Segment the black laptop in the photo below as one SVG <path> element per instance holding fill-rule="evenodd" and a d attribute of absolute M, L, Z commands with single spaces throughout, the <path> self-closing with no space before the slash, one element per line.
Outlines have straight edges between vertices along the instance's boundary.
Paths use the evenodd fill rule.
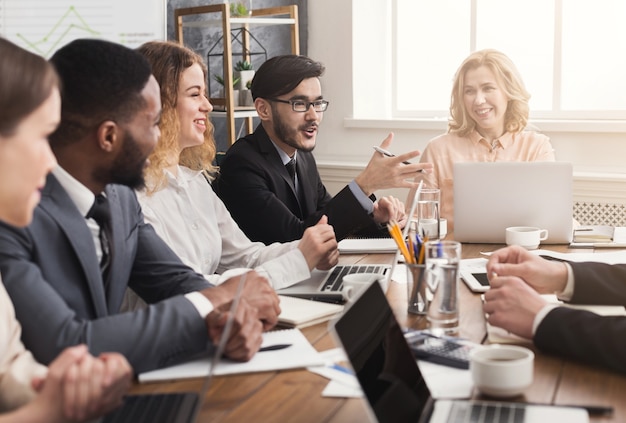
<path fill-rule="evenodd" d="M 379 284 L 371 284 L 333 325 L 335 335 L 345 350 L 369 405 L 369 409 L 379 423 L 428 422 L 508 422 L 514 423 L 555 422 L 581 423 L 588 422 L 588 413 L 581 408 L 534 405 L 510 402 L 457 400 L 434 400 L 411 352 L 400 327 Z"/>
<path fill-rule="evenodd" d="M 110 413 L 102 419 L 100 423 L 191 423 L 195 422 L 199 411 L 208 391 L 214 370 L 222 355 L 231 331 L 235 312 L 242 294 L 246 276 L 245 272 L 240 279 L 238 289 L 229 311 L 229 317 L 224 327 L 219 343 L 214 349 L 208 373 L 203 382 L 199 392 L 158 393 L 151 394 L 131 395 L 126 397 L 122 406 Z"/>

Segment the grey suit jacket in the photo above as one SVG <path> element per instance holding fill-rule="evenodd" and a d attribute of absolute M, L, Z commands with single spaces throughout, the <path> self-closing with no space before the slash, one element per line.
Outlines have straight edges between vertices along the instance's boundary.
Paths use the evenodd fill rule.
<path fill-rule="evenodd" d="M 67 346 L 85 343 L 93 355 L 106 351 L 117 351 L 125 355 L 137 373 L 175 363 L 207 349 L 209 340 L 205 323 L 191 303 L 182 294 L 211 286 L 204 278 L 183 264 L 145 221 L 134 192 L 126 187 L 111 184 L 105 189 L 111 207 L 113 239 L 110 284 L 105 292 L 92 236 L 85 219 L 54 176 L 49 176 L 31 225 L 24 230 L 0 223 L 0 271 L 3 281 L 16 309 L 16 315 L 23 328 L 22 341 L 40 362 L 48 364 Z M 151 305 L 143 311 L 120 314 L 119 310 L 127 286 L 131 288 Z"/>

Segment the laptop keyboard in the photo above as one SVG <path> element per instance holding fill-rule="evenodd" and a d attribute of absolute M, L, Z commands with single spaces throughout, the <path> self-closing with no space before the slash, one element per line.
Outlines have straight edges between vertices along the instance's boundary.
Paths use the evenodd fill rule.
<path fill-rule="evenodd" d="M 342 280 L 345 275 L 356 273 L 382 273 L 384 266 L 378 265 L 338 265 L 332 271 L 322 287 L 321 291 L 340 291 L 342 287 Z"/>
<path fill-rule="evenodd" d="M 450 423 L 524 423 L 525 407 L 523 404 L 503 403 L 457 402 L 453 402 L 447 422 Z"/>
<path fill-rule="evenodd" d="M 176 422 L 190 422 L 193 417 L 198 398 L 197 393 L 173 393 L 169 394 L 156 394 L 134 395 L 126 397 L 123 405 L 119 408 L 105 417 L 101 423 L 140 423 L 147 422 L 156 423 L 161 422 L 165 423 Z"/>

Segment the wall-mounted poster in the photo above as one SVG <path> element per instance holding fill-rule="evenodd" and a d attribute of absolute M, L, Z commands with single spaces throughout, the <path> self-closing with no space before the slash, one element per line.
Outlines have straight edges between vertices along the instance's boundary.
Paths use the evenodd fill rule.
<path fill-rule="evenodd" d="M 60 47 L 77 38 L 102 38 L 123 44 L 134 49 L 148 40 L 166 40 L 166 9 L 165 0 L 0 0 L 0 35 L 29 50 L 48 58 Z"/>

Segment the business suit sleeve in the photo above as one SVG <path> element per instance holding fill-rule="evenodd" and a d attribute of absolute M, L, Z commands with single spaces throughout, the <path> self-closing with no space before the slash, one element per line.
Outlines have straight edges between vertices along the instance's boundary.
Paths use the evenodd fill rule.
<path fill-rule="evenodd" d="M 605 367 L 621 372 L 626 374 L 626 345 L 623 341 L 626 337 L 626 316 L 601 316 L 588 311 L 559 307 L 547 314 L 538 327 L 534 339 L 535 344 L 543 351 Z M 626 264 L 611 265 L 591 262 L 579 263 L 571 262 L 574 279 L 574 293 L 570 303 L 583 304 L 626 305 Z"/>
<path fill-rule="evenodd" d="M 77 251 L 68 239 L 80 237 L 80 230 L 87 230 L 83 216 L 62 215 L 69 221 L 80 219 L 73 232 L 62 231 L 59 224 L 51 214 L 37 207 L 32 225 L 27 229 L 20 229 L 0 224 L 0 268 L 5 286 L 12 300 L 23 331 L 22 340 L 38 361 L 48 364 L 67 346 L 85 343 L 93 355 L 108 351 L 117 351 L 126 356 L 136 373 L 174 364 L 206 349 L 209 341 L 205 323 L 191 303 L 179 294 L 207 285 L 203 278 L 181 264 L 149 226 L 143 223 L 135 197 L 122 193 L 121 202 L 130 202 L 131 206 L 124 206 L 116 231 L 124 234 L 115 241 L 116 254 L 111 265 L 111 284 L 105 297 L 103 285 L 90 282 L 84 266 L 85 257 L 91 257 L 93 250 Z M 147 308 L 130 313 L 118 313 L 123 293 L 130 281 L 132 287 L 146 296 L 147 302 L 155 302 Z"/>
<path fill-rule="evenodd" d="M 600 316 L 592 312 L 564 307 L 557 307 L 548 313 L 537 328 L 534 339 L 535 345 L 544 352 L 608 368 L 626 374 L 626 342 L 626 316 Z"/>
<path fill-rule="evenodd" d="M 613 265 L 592 262 L 578 263 L 573 262 L 569 264 L 572 268 L 574 279 L 574 290 L 571 302 L 579 304 L 626 305 L 626 264 L 617 264 Z"/>

